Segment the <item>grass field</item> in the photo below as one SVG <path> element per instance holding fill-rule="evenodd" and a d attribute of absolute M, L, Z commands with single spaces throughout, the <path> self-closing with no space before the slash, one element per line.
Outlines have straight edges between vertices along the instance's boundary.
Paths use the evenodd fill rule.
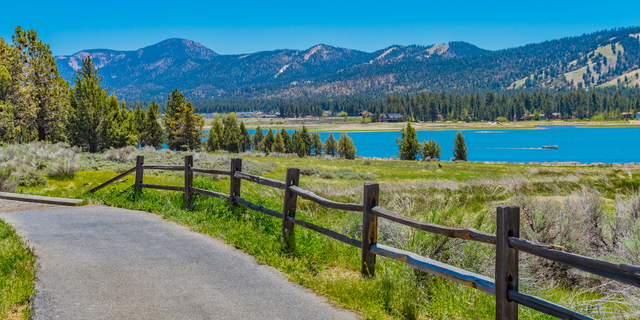
<path fill-rule="evenodd" d="M 330 157 L 296 158 L 261 157 L 254 154 L 242 154 L 244 171 L 284 181 L 287 166 L 302 168 L 301 187 L 335 201 L 361 203 L 363 182 L 374 181 L 381 185 L 380 206 L 419 220 L 456 227 L 470 227 L 495 234 L 495 208 L 502 204 L 516 204 L 523 208 L 522 238 L 565 246 L 569 251 L 611 261 L 640 265 L 640 169 L 635 166 L 598 167 L 552 167 L 509 164 L 491 164 L 441 162 L 442 169 L 434 162 L 370 160 L 344 160 Z M 133 167 L 134 151 L 119 158 L 121 162 L 107 160 L 105 155 L 76 154 L 75 158 L 80 170 L 73 179 L 59 180 L 47 178 L 47 186 L 18 187 L 19 192 L 41 195 L 81 198 L 91 202 L 152 212 L 197 231 L 219 238 L 252 255 L 260 262 L 274 267 L 289 275 L 291 280 L 322 294 L 339 304 L 373 319 L 494 319 L 494 299 L 477 291 L 412 269 L 402 263 L 379 257 L 375 279 L 364 279 L 359 276 L 360 250 L 297 226 L 293 253 L 282 253 L 279 242 L 281 220 L 241 208 L 234 208 L 222 200 L 196 196 L 188 210 L 178 192 L 145 190 L 138 196 L 131 189 L 132 179 L 108 187 L 93 195 L 86 191 L 113 176 L 114 172 Z M 544 298 L 597 318 L 640 318 L 640 291 L 620 285 L 526 255 L 521 256 L 521 290 Z M 411 251 L 493 278 L 494 246 L 447 238 L 414 230 L 390 222 L 380 221 L 379 242 Z M 361 238 L 361 214 L 328 209 L 299 198 L 297 217 L 356 238 Z M 282 210 L 283 191 L 242 181 L 242 197 L 273 210 Z M 194 183 L 197 187 L 229 193 L 229 179 L 196 174 Z M 223 168 L 230 166 L 227 154 L 195 154 L 196 167 Z M 145 182 L 180 186 L 183 182 L 180 172 L 165 173 L 145 171 Z M 143 150 L 146 163 L 180 163 L 184 154 Z M 521 319 L 552 319 L 547 316 L 526 308 L 520 308 Z"/>

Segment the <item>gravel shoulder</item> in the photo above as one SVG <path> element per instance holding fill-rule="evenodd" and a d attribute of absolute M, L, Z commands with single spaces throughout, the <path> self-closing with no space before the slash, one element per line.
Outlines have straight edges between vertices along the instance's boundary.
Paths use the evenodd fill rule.
<path fill-rule="evenodd" d="M 198 233 L 149 213 L 101 206 L 83 206 L 40 209 L 36 211 L 17 211 L 1 214 L 0 218 L 11 224 L 34 248 L 40 267 L 36 284 L 37 292 L 33 299 L 34 319 L 280 319 L 357 319 L 357 314 L 338 308 L 309 290 L 287 280 L 286 276 L 271 267 L 257 264 L 252 257 L 216 239 Z"/>

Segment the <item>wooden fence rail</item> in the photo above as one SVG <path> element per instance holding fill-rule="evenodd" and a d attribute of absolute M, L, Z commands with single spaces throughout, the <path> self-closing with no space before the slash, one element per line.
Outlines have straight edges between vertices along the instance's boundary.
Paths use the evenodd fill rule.
<path fill-rule="evenodd" d="M 471 229 L 454 228 L 423 222 L 405 217 L 378 206 L 379 186 L 375 183 L 364 183 L 363 204 L 334 202 L 299 187 L 300 173 L 299 168 L 288 168 L 285 182 L 242 172 L 242 159 L 232 158 L 230 170 L 193 168 L 193 156 L 185 156 L 185 165 L 144 165 L 144 156 L 137 156 L 135 167 L 90 190 L 95 192 L 135 171 L 136 175 L 134 187 L 137 193 L 143 188 L 149 188 L 184 192 L 186 204 L 190 201 L 192 193 L 223 199 L 257 212 L 266 214 L 282 220 L 281 242 L 283 251 L 295 249 L 294 236 L 294 225 L 304 227 L 362 250 L 361 274 L 366 277 L 375 277 L 376 256 L 380 256 L 404 262 L 410 267 L 477 289 L 496 298 L 496 319 L 517 319 L 519 304 L 561 319 L 592 319 L 586 316 L 536 297 L 518 292 L 519 279 L 518 256 L 521 251 L 636 287 L 640 287 L 640 266 L 614 263 L 560 251 L 560 246 L 537 243 L 519 238 L 520 208 L 512 206 L 501 206 L 497 208 L 497 234 L 490 234 Z M 377 243 L 378 217 L 420 230 L 449 237 L 481 242 L 496 245 L 495 280 L 413 253 Z M 363 213 L 362 240 L 355 239 L 335 231 L 295 218 L 298 197 L 314 202 L 327 208 Z M 284 190 L 283 212 L 269 209 L 241 198 L 241 180 Z M 230 176 L 230 192 L 226 194 L 193 187 L 193 172 L 226 175 Z M 185 187 L 148 184 L 143 182 L 144 169 L 184 171 Z"/>

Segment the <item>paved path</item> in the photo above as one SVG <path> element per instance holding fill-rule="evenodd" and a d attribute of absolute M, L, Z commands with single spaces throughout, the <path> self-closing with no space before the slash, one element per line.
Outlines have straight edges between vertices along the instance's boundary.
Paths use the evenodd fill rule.
<path fill-rule="evenodd" d="M 333 307 L 326 300 L 287 280 L 284 275 L 273 268 L 257 264 L 250 256 L 216 239 L 197 233 L 148 213 L 101 206 L 85 206 L 38 211 L 3 213 L 0 218 L 13 225 L 21 236 L 25 237 L 35 249 L 40 267 L 33 305 L 36 319 L 355 319 L 356 314 Z"/>

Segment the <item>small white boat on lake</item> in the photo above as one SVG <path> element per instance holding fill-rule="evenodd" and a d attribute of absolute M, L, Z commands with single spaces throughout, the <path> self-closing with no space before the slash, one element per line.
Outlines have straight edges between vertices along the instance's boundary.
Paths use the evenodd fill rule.
<path fill-rule="evenodd" d="M 558 149 L 558 146 L 556 145 L 544 145 L 543 144 L 542 149 Z"/>

